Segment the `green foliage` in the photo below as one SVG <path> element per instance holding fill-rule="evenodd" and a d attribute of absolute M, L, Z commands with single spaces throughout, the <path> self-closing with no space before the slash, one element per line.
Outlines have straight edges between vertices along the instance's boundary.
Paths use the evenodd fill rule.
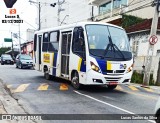
<path fill-rule="evenodd" d="M 144 74 L 136 72 L 137 71 L 134 71 L 132 76 L 131 81 L 133 83 L 143 84 L 143 78 Z M 153 74 L 151 74 L 150 77 L 149 85 L 155 85 L 155 83 L 153 79 Z"/>
<path fill-rule="evenodd" d="M 131 80 L 132 83 L 137 83 L 142 84 L 143 82 L 143 74 L 138 73 L 135 71 L 134 70 Z"/>
<path fill-rule="evenodd" d="M 10 47 L 1 47 L 0 50 L 0 56 L 6 52 L 7 51 L 11 49 Z"/>
<path fill-rule="evenodd" d="M 122 16 L 122 25 L 120 25 L 124 28 L 127 28 L 128 27 L 136 24 L 144 21 L 145 19 L 138 17 L 130 15 L 126 15 L 126 14 Z"/>
<path fill-rule="evenodd" d="M 149 85 L 155 85 L 155 83 L 153 79 L 153 74 L 151 74 L 150 77 Z"/>

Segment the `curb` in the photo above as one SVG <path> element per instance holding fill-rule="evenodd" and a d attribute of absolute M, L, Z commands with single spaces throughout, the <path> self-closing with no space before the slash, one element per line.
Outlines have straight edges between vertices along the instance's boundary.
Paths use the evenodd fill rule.
<path fill-rule="evenodd" d="M 142 85 L 139 86 L 141 87 L 151 89 L 152 89 L 150 86 Z"/>

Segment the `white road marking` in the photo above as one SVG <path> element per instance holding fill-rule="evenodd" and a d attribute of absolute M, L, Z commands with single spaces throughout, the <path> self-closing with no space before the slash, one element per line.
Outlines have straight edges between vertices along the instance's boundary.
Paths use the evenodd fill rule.
<path fill-rule="evenodd" d="M 74 90 L 74 92 L 78 94 L 89 98 L 96 101 L 104 104 L 112 107 L 127 113 L 130 114 L 132 114 L 137 115 L 135 113 L 128 111 L 119 107 L 115 106 L 111 104 L 100 100 L 93 97 L 79 92 Z M 155 123 L 155 121 L 153 120 L 146 120 L 152 123 Z"/>
<path fill-rule="evenodd" d="M 101 96 L 107 99 L 109 99 L 115 101 L 117 100 L 111 97 L 105 96 Z"/>

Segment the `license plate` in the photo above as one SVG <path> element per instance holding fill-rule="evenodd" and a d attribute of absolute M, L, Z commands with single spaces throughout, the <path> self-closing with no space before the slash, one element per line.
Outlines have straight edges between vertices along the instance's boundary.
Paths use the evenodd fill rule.
<path fill-rule="evenodd" d="M 33 65 L 29 65 L 27 66 L 31 66 Z"/>
<path fill-rule="evenodd" d="M 10 61 L 7 61 L 7 63 L 10 63 Z"/>

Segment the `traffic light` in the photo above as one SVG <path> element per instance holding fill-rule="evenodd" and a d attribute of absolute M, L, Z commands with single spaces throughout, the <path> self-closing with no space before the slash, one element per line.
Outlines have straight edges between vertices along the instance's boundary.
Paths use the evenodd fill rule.
<path fill-rule="evenodd" d="M 14 4 L 15 4 L 17 0 L 4 0 L 5 3 L 7 8 L 12 8 Z"/>
<path fill-rule="evenodd" d="M 52 4 L 50 4 L 50 6 L 55 7 L 56 5 L 56 3 Z"/>

